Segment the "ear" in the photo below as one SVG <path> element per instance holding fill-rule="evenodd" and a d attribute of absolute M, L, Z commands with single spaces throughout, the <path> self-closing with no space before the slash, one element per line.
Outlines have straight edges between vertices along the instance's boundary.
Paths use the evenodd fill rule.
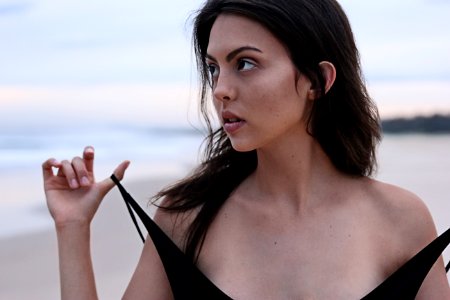
<path fill-rule="evenodd" d="M 325 61 L 323 61 L 319 63 L 319 64 L 325 83 L 325 87 L 324 94 L 326 94 L 330 89 L 334 83 L 336 78 L 336 70 L 334 66 L 331 62 Z"/>

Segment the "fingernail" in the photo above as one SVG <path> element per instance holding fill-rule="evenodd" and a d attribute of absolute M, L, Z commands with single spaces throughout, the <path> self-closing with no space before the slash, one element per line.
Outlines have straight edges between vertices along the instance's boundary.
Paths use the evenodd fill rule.
<path fill-rule="evenodd" d="M 79 187 L 78 183 L 76 179 L 72 179 L 70 183 L 70 186 L 73 188 L 77 188 Z"/>
<path fill-rule="evenodd" d="M 86 186 L 90 185 L 90 183 L 89 179 L 85 176 L 84 175 L 81 179 L 81 185 Z"/>

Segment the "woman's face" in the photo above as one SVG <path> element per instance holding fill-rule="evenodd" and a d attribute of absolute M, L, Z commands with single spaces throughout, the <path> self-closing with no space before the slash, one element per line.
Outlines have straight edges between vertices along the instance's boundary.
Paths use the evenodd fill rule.
<path fill-rule="evenodd" d="M 306 133 L 305 116 L 304 116 L 308 101 L 312 100 L 310 95 L 311 83 L 308 78 L 298 73 L 290 58 L 287 50 L 270 31 L 258 23 L 248 18 L 230 14 L 221 14 L 216 20 L 211 30 L 206 60 L 211 74 L 213 97 L 214 104 L 218 117 L 232 144 L 233 148 L 239 151 L 249 151 L 268 146 L 273 143 L 280 142 L 282 138 Z"/>

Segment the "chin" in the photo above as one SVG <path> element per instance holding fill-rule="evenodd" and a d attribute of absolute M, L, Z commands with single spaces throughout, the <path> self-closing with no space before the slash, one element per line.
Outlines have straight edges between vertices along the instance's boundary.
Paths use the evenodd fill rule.
<path fill-rule="evenodd" d="M 230 139 L 232 148 L 236 151 L 239 152 L 247 152 L 255 150 L 256 148 L 253 144 L 240 141 L 235 141 L 237 140 Z"/>

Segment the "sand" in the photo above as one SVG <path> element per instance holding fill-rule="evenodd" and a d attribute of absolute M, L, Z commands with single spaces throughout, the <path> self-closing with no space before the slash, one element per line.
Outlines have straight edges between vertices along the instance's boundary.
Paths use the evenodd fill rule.
<path fill-rule="evenodd" d="M 450 139 L 446 136 L 421 137 L 414 136 L 394 137 L 385 138 L 384 148 L 380 156 L 381 165 L 379 179 L 410 189 L 424 199 L 434 218 L 439 234 L 450 226 L 450 189 L 449 180 L 450 160 L 448 154 Z M 47 299 L 59 299 L 59 283 L 57 250 L 55 232 L 50 228 L 44 231 L 20 235 L 8 238 L 0 238 L 0 300 Z M 100 299 L 120 299 L 130 279 L 141 252 L 142 243 L 132 223 L 118 190 L 114 189 L 103 202 L 92 225 L 92 252 L 98 290 Z M 126 188 L 143 207 L 147 206 L 149 197 L 162 187 L 173 181 L 178 174 L 163 177 L 137 178 L 123 181 Z M 446 262 L 450 261 L 450 248 L 443 253 Z M 43 203 L 39 213 L 48 214 Z M 149 208 L 150 215 L 153 210 Z"/>
<path fill-rule="evenodd" d="M 60 299 L 56 234 L 52 227 L 46 230 L 0 239 L 0 299 L 9 300 L 40 299 Z M 129 216 L 124 203 L 117 189 L 113 189 L 105 198 L 92 224 L 92 254 L 98 289 L 100 299 L 120 299 L 130 279 L 138 260 L 143 245 Z M 147 180 L 124 181 L 124 185 L 133 196 L 150 215 L 155 210 L 147 205 L 149 197 L 162 187 L 173 181 L 173 178 L 157 179 L 152 178 Z M 39 213 L 49 214 L 44 205 Z"/>

